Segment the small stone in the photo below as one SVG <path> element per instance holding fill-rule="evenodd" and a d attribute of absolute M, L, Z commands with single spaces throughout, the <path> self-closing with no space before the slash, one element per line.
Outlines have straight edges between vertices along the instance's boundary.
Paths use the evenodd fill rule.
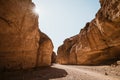
<path fill-rule="evenodd" d="M 107 71 L 106 73 L 105 71 L 105 75 L 108 75 Z"/>
<path fill-rule="evenodd" d="M 120 61 L 117 61 L 117 65 L 120 65 Z"/>

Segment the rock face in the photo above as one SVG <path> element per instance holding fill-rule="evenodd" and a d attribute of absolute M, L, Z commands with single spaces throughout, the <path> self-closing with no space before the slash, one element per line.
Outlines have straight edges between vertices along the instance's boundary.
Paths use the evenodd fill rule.
<path fill-rule="evenodd" d="M 61 64 L 74 64 L 91 65 L 97 65 L 106 63 L 111 62 L 115 60 L 120 59 L 120 1 L 118 0 L 100 0 L 101 6 L 101 7 L 97 14 L 96 13 L 96 18 L 94 19 L 89 23 L 87 23 L 85 27 L 80 32 L 80 33 L 75 36 L 72 37 L 65 40 L 63 45 L 60 46 L 58 50 L 57 62 Z"/>
<path fill-rule="evenodd" d="M 55 52 L 52 53 L 51 61 L 52 59 L 52 63 L 56 63 L 56 60 L 57 56 Z"/>
<path fill-rule="evenodd" d="M 43 33 L 39 30 L 38 25 L 38 17 L 33 11 L 33 10 L 35 6 L 32 2 L 31 0 L 0 0 L 0 69 L 25 69 L 42 66 L 47 66 L 51 65 L 51 57 L 53 50 L 53 45 L 51 40 Z"/>
<path fill-rule="evenodd" d="M 41 33 L 41 38 L 39 43 L 39 47 L 37 55 L 37 60 L 38 58 L 37 63 L 38 68 L 40 66 L 46 66 L 51 65 L 52 61 L 51 57 L 52 57 L 53 50 L 53 46 L 52 42 L 48 36 L 43 33 Z"/>

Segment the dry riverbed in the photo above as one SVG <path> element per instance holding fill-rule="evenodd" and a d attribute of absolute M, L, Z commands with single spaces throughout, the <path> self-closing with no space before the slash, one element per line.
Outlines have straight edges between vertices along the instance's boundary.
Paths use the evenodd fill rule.
<path fill-rule="evenodd" d="M 41 68 L 28 70 L 16 71 L 10 71 L 6 72 L 2 71 L 0 73 L 0 80 L 120 80 L 120 65 L 116 66 L 115 65 L 109 66 L 85 66 L 69 65 L 63 65 L 55 64 L 51 67 Z"/>

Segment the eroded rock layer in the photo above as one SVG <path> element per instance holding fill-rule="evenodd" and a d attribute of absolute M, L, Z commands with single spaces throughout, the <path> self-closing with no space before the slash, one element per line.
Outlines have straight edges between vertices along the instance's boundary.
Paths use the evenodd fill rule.
<path fill-rule="evenodd" d="M 114 61 L 115 60 L 120 59 L 120 0 L 100 0 L 101 6 L 101 7 L 97 14 L 96 13 L 96 18 L 94 19 L 89 23 L 87 23 L 85 27 L 80 32 L 80 33 L 75 36 L 72 37 L 65 40 L 63 45 L 60 46 L 58 50 L 57 62 L 61 64 L 76 64 L 91 65 L 95 65 L 102 64 Z"/>
<path fill-rule="evenodd" d="M 42 66 L 47 66 L 51 65 L 51 57 L 53 49 L 53 45 L 51 40 L 44 34 L 38 29 L 38 17 L 33 11 L 33 10 L 35 6 L 32 2 L 32 0 L 0 0 L 0 69 L 25 69 Z"/>
<path fill-rule="evenodd" d="M 39 47 L 37 55 L 37 60 L 38 58 L 37 63 L 38 68 L 40 66 L 46 66 L 51 65 L 52 59 L 51 60 L 53 51 L 53 46 L 52 42 L 49 37 L 45 34 L 41 32 L 41 38 L 39 42 Z"/>

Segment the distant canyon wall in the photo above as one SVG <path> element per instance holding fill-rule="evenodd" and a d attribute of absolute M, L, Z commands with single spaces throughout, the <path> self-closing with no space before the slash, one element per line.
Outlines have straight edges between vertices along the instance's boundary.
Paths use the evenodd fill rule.
<path fill-rule="evenodd" d="M 40 31 L 38 27 L 38 15 L 36 15 L 33 11 L 33 10 L 35 6 L 32 2 L 32 0 L 0 0 L 0 69 L 25 69 L 37 67 L 44 66 L 50 66 L 51 64 L 51 58 L 53 51 L 53 46 L 52 42 L 49 37 Z"/>
<path fill-rule="evenodd" d="M 81 29 L 80 33 L 70 38 L 68 38 L 64 41 L 63 45 L 61 45 L 58 49 L 58 51 L 57 62 L 61 64 L 75 64 L 90 65 L 94 65 L 105 64 L 111 62 L 115 60 L 120 59 L 120 0 L 100 0 L 101 7 L 97 14 L 96 15 L 95 19 L 94 19 L 90 22 L 86 24 L 86 26 L 82 29 Z"/>

